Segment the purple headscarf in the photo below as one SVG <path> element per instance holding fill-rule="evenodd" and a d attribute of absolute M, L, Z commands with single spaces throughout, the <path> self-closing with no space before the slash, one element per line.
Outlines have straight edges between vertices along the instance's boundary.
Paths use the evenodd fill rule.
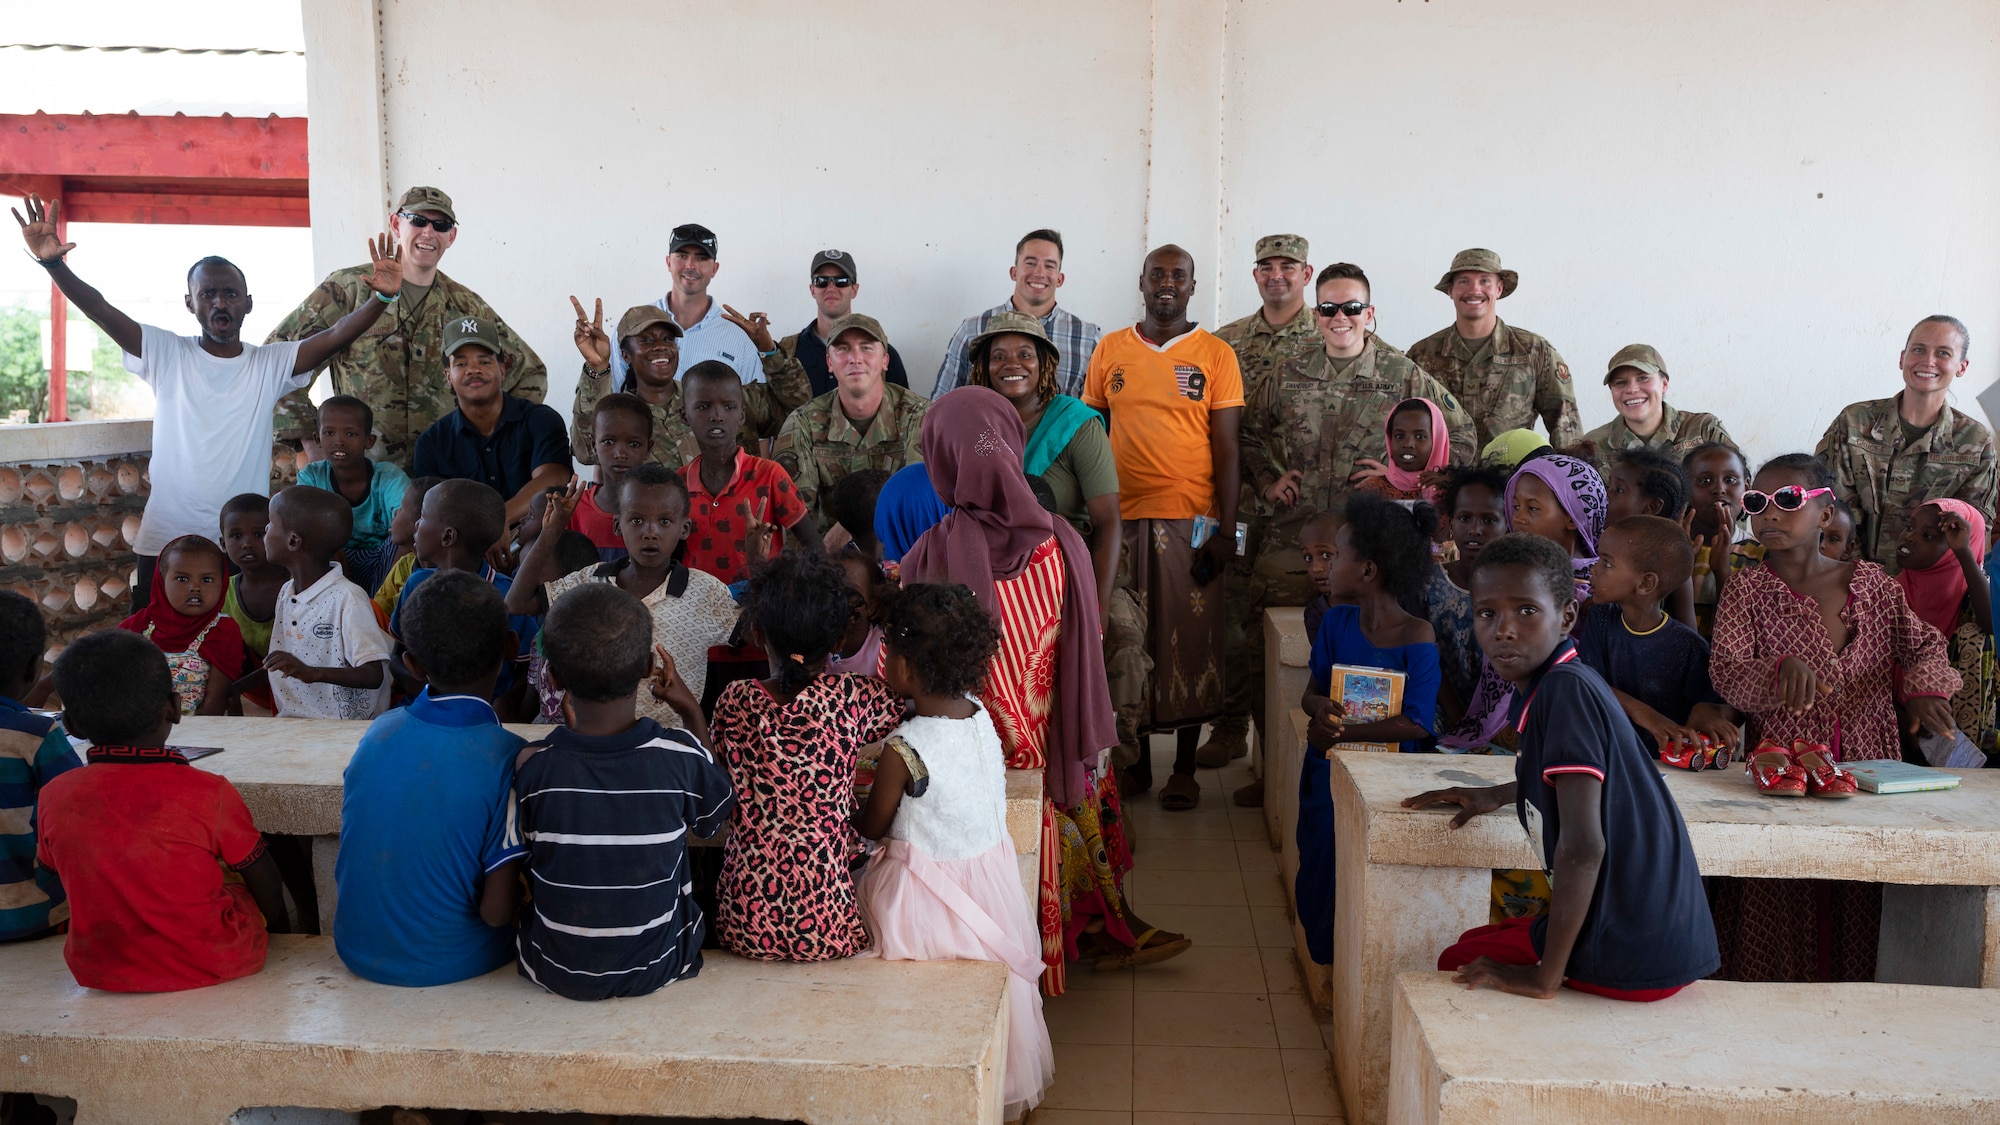
<path fill-rule="evenodd" d="M 1572 561 L 1578 580 L 1586 582 L 1604 528 L 1607 496 L 1602 479 L 1595 468 L 1583 461 L 1564 455 L 1551 453 L 1523 461 L 1509 482 L 1504 499 L 1506 510 L 1511 514 L 1519 480 L 1523 474 L 1535 476 L 1549 488 L 1577 530 L 1579 555 Z"/>

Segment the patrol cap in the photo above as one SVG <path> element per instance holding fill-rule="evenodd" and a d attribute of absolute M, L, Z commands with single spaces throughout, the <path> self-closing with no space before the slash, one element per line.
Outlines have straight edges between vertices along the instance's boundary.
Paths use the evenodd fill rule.
<path fill-rule="evenodd" d="M 398 203 L 397 210 L 411 212 L 430 211 L 439 212 L 449 219 L 457 222 L 450 197 L 440 189 L 428 186 L 416 186 L 407 190 Z"/>
<path fill-rule="evenodd" d="M 972 339 L 967 350 L 967 355 L 976 355 L 990 339 L 1003 334 L 1020 334 L 1036 340 L 1039 351 L 1060 357 L 1060 352 L 1049 338 L 1039 318 L 1012 310 L 993 315 L 985 329 Z"/>
<path fill-rule="evenodd" d="M 666 326 L 674 338 L 684 337 L 684 332 L 673 320 L 667 311 L 651 304 L 646 304 L 629 308 L 620 318 L 617 325 L 617 339 L 621 340 L 635 336 L 648 327 L 657 324 Z"/>
<path fill-rule="evenodd" d="M 717 255 L 717 239 L 713 231 L 703 225 L 690 223 L 677 226 L 671 231 L 669 250 L 670 254 L 689 246 L 705 249 L 712 259 Z"/>
<path fill-rule="evenodd" d="M 1643 344 L 1632 344 L 1622 348 L 1610 358 L 1603 384 L 1610 385 L 1614 373 L 1621 367 L 1630 367 L 1658 377 L 1666 377 L 1663 359 L 1654 347 Z"/>
<path fill-rule="evenodd" d="M 873 317 L 858 313 L 851 313 L 837 319 L 830 325 L 826 335 L 826 341 L 829 346 L 839 339 L 842 334 L 849 330 L 859 330 L 879 341 L 886 347 L 889 343 L 880 323 Z"/>
<path fill-rule="evenodd" d="M 1275 234 L 1262 237 L 1256 242 L 1253 262 L 1260 262 L 1269 257 L 1285 258 L 1304 264 L 1309 262 L 1307 240 L 1302 236 L 1291 234 Z"/>
<path fill-rule="evenodd" d="M 1455 255 L 1449 268 L 1435 287 L 1441 293 L 1449 294 L 1454 277 L 1461 272 L 1471 271 L 1493 273 L 1499 277 L 1502 287 L 1501 298 L 1506 297 L 1516 290 L 1519 275 L 1514 271 L 1502 269 L 1500 256 L 1494 251 L 1477 248 L 1462 251 Z"/>
<path fill-rule="evenodd" d="M 848 253 L 837 249 L 825 249 L 815 255 L 809 268 L 809 276 L 816 274 L 818 269 L 824 266 L 834 266 L 842 270 L 850 280 L 858 281 L 858 274 L 854 260 Z"/>
<path fill-rule="evenodd" d="M 446 323 L 442 354 L 447 357 L 466 344 L 479 344 L 498 356 L 504 355 L 498 336 L 497 326 L 492 320 L 471 316 L 450 318 Z"/>

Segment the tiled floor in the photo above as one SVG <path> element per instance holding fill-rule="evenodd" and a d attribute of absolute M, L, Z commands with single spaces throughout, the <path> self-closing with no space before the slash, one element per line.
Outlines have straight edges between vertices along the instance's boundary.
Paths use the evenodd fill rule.
<path fill-rule="evenodd" d="M 1151 924 L 1192 937 L 1195 948 L 1170 962 L 1132 970 L 1096 974 L 1086 965 L 1071 965 L 1068 993 L 1044 1003 L 1056 1059 L 1056 1083 L 1028 1125 L 1327 1125 L 1344 1120 L 1332 1078 L 1328 1026 L 1318 1022 L 1305 997 L 1292 952 L 1291 926 L 1261 811 L 1235 808 L 1228 794 L 1250 779 L 1241 761 L 1221 771 L 1201 770 L 1202 801 L 1193 812 L 1165 813 L 1151 794 L 1134 799 L 1127 812 L 1135 842 L 1135 871 L 1126 886 L 1135 909 Z M 1158 738 L 1155 776 L 1165 778 L 1170 770 L 1169 739 Z"/>

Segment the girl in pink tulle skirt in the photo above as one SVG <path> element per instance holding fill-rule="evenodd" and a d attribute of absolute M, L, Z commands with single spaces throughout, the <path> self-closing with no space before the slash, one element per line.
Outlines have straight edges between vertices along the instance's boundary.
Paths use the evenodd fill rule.
<path fill-rule="evenodd" d="M 1054 1063 L 1037 985 L 1042 969 L 1039 930 L 1006 827 L 1005 764 L 998 733 L 975 695 L 1000 642 L 998 627 L 964 585 L 917 584 L 904 588 L 884 629 L 883 677 L 891 689 L 914 700 L 914 715 L 883 741 L 871 796 L 856 820 L 861 834 L 885 844 L 868 863 L 857 889 L 860 910 L 872 939 L 871 955 L 908 960 L 961 959 L 996 961 L 1008 964 L 1010 1016 L 1004 1088 L 1009 1120 L 1034 1107 L 1052 1081 Z"/>

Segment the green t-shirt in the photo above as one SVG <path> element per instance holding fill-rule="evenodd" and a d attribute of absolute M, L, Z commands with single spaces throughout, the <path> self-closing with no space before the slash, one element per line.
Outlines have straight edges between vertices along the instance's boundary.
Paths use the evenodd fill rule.
<path fill-rule="evenodd" d="M 1107 434 L 1102 424 L 1086 421 L 1076 431 L 1062 451 L 1041 474 L 1055 496 L 1058 514 L 1067 520 L 1088 540 L 1092 529 L 1086 503 L 1089 498 L 1106 495 L 1116 496 L 1119 490 L 1115 461 Z"/>

